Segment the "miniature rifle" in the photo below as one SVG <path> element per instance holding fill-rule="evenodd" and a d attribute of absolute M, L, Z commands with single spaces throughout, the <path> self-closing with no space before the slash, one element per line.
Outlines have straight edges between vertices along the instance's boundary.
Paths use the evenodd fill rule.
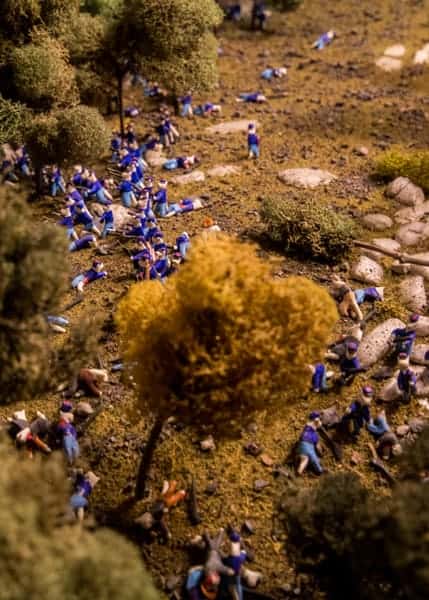
<path fill-rule="evenodd" d="M 82 295 L 80 295 L 76 298 L 65 307 L 62 312 L 68 311 L 69 310 L 75 306 L 79 304 L 84 300 L 84 296 Z"/>
<path fill-rule="evenodd" d="M 188 497 L 188 508 L 190 521 L 193 526 L 197 525 L 201 523 L 202 519 L 199 513 L 198 505 L 197 503 L 196 488 L 195 479 L 192 475 L 191 482 Z"/>
<path fill-rule="evenodd" d="M 343 456 L 343 450 L 340 444 L 334 442 L 323 426 L 318 429 L 319 430 L 321 437 L 331 451 L 335 458 L 338 462 L 342 462 Z"/>
<path fill-rule="evenodd" d="M 370 461 L 370 465 L 386 479 L 390 485 L 395 485 L 395 479 L 391 474 L 385 467 L 380 459 L 378 458 L 376 450 L 372 443 L 368 443 L 368 446 L 371 452 L 372 458 Z"/>

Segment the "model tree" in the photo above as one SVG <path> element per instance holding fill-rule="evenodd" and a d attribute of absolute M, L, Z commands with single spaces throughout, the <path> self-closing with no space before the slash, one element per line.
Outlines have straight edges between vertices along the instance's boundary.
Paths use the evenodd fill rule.
<path fill-rule="evenodd" d="M 64 266 L 58 267 L 58 254 L 65 251 L 65 244 L 62 234 L 51 226 L 41 224 L 35 227 L 25 202 L 13 193 L 1 189 L 0 197 L 0 369 L 1 403 L 7 403 L 17 399 L 24 399 L 34 394 L 44 385 L 49 374 L 48 364 L 49 344 L 48 326 L 44 315 L 55 313 L 66 287 L 67 270 Z"/>
<path fill-rule="evenodd" d="M 157 282 L 146 282 L 133 286 L 118 308 L 117 319 L 128 363 L 135 365 L 135 376 L 139 392 L 139 404 L 146 413 L 154 415 L 155 421 L 139 471 L 136 492 L 138 498 L 142 496 L 154 449 L 166 418 L 174 414 L 183 422 L 223 436 L 234 436 L 261 410 L 273 415 L 280 404 L 298 398 L 308 385 L 307 364 L 320 358 L 337 316 L 335 305 L 326 291 L 305 278 L 293 277 L 283 280 L 273 280 L 266 264 L 255 256 L 255 248 L 226 237 L 196 241 L 186 266 L 164 286 Z"/>
<path fill-rule="evenodd" d="M 220 24 L 223 14 L 214 0 L 148 0 L 144 2 L 140 0 L 132 0 L 123 4 L 111 21 L 105 39 L 104 61 L 117 81 L 118 108 L 121 121 L 121 130 L 123 130 L 123 81 L 132 68 L 140 67 L 148 79 L 156 78 L 172 91 L 184 90 L 191 85 L 198 89 L 207 89 L 213 85 L 216 60 L 216 55 L 213 50 L 214 44 L 213 28 Z"/>
<path fill-rule="evenodd" d="M 160 596 L 156 590 L 140 559 L 137 549 L 116 533 L 106 530 L 89 533 L 76 526 L 58 526 L 58 515 L 67 511 L 67 487 L 62 465 L 53 458 L 45 463 L 29 461 L 1 443 L 0 454 L 3 467 L 0 474 L 0 534 L 2 541 L 0 552 L 0 568 L 2 575 L 2 600 L 15 600 L 19 598 L 55 600 L 80 600 L 108 598 L 126 600 L 160 600 Z"/>

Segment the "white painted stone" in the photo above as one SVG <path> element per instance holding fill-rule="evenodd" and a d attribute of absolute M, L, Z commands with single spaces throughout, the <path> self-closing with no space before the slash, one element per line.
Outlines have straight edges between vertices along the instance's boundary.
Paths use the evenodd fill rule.
<path fill-rule="evenodd" d="M 410 358 L 411 362 L 415 364 L 421 365 L 426 363 L 425 356 L 426 354 L 429 350 L 429 344 L 414 344 L 412 352 Z"/>
<path fill-rule="evenodd" d="M 392 271 L 396 273 L 405 274 L 418 275 L 422 277 L 426 280 L 429 280 L 429 266 L 418 265 L 411 263 L 403 263 L 395 262 L 392 266 Z M 423 259 L 429 261 L 429 253 L 416 253 L 418 254 L 409 255 L 413 258 Z"/>
<path fill-rule="evenodd" d="M 416 245 L 429 237 L 429 224 L 421 222 L 414 222 L 407 224 L 400 227 L 397 232 L 395 238 L 401 245 L 406 246 L 411 246 Z"/>
<path fill-rule="evenodd" d="M 427 303 L 427 299 L 423 277 L 419 276 L 410 276 L 400 283 L 399 291 L 401 300 L 410 310 L 418 312 L 425 310 Z"/>
<path fill-rule="evenodd" d="M 429 43 L 419 50 L 416 53 L 414 57 L 414 64 L 428 64 L 429 62 Z"/>
<path fill-rule="evenodd" d="M 390 46 L 385 50 L 384 55 L 390 57 L 395 58 L 399 58 L 405 55 L 406 50 L 404 46 L 401 44 L 395 44 L 391 46 Z"/>
<path fill-rule="evenodd" d="M 389 341 L 392 331 L 396 328 L 402 328 L 406 326 L 400 319 L 392 318 L 385 321 L 376 327 L 367 335 L 363 339 L 359 347 L 358 355 L 361 362 L 362 366 L 367 367 L 371 366 L 387 354 L 389 347 Z"/>
<path fill-rule="evenodd" d="M 414 207 L 424 202 L 425 198 L 423 190 L 414 184 L 406 177 L 398 177 L 389 184 L 386 189 L 386 195 L 405 205 Z"/>
<path fill-rule="evenodd" d="M 397 375 L 398 371 L 395 376 L 388 380 L 381 390 L 379 394 L 379 398 L 384 402 L 391 402 L 397 400 L 401 396 L 401 392 L 398 387 L 397 382 Z"/>
<path fill-rule="evenodd" d="M 245 119 L 220 123 L 207 127 L 205 131 L 209 134 L 216 134 L 225 135 L 231 133 L 243 132 L 247 132 L 249 124 L 252 123 L 255 125 L 258 125 L 258 121 L 254 120 Z"/>
<path fill-rule="evenodd" d="M 404 208 L 397 211 L 394 215 L 394 219 L 396 223 L 401 224 L 406 224 L 411 222 L 420 220 L 424 216 L 429 213 L 429 200 L 417 205 L 418 206 L 412 207 Z"/>
<path fill-rule="evenodd" d="M 128 209 L 121 205 L 114 204 L 110 206 L 114 216 L 115 228 L 121 228 L 129 223 L 134 217 L 130 214 Z"/>
<path fill-rule="evenodd" d="M 279 178 L 285 183 L 306 188 L 315 188 L 321 185 L 330 183 L 337 178 L 336 176 L 329 172 L 324 170 L 308 168 L 297 168 L 293 169 L 288 169 L 279 173 Z"/>
<path fill-rule="evenodd" d="M 377 213 L 371 213 L 366 215 L 362 219 L 363 223 L 368 229 L 378 231 L 382 231 L 391 227 L 392 227 L 393 223 L 392 219 L 388 216 L 383 214 Z"/>
<path fill-rule="evenodd" d="M 425 316 L 420 316 L 419 320 L 413 326 L 414 329 L 418 337 L 425 337 L 429 335 L 429 317 Z"/>
<path fill-rule="evenodd" d="M 184 174 L 173 177 L 171 181 L 178 185 L 185 185 L 190 183 L 199 182 L 203 182 L 205 179 L 205 174 L 201 171 L 197 170 L 189 173 Z"/>
<path fill-rule="evenodd" d="M 226 177 L 233 176 L 239 174 L 241 170 L 240 167 L 233 165 L 217 165 L 206 172 L 209 177 Z"/>
<path fill-rule="evenodd" d="M 148 150 L 145 155 L 145 160 L 148 164 L 149 166 L 154 167 L 161 166 L 166 162 L 167 158 L 162 151 Z"/>
<path fill-rule="evenodd" d="M 387 72 L 391 72 L 399 70 L 402 68 L 402 61 L 399 59 L 386 56 L 383 56 L 375 62 L 376 66 L 383 70 Z"/>
<path fill-rule="evenodd" d="M 352 268 L 351 274 L 353 278 L 364 283 L 376 285 L 380 284 L 382 282 L 384 273 L 382 266 L 370 258 L 362 255 L 355 264 Z"/>

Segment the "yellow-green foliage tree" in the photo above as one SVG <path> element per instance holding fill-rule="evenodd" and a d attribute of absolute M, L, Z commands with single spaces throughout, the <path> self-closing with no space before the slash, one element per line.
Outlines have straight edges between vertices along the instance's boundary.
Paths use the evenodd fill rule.
<path fill-rule="evenodd" d="M 375 164 L 376 173 L 380 176 L 389 179 L 393 179 L 400 176 L 408 177 L 414 183 L 429 192 L 429 151 L 423 150 L 406 151 L 402 149 L 393 149 L 379 156 Z"/>
<path fill-rule="evenodd" d="M 0 596 L 3 600 L 17 600 L 23 598 L 30 600 L 115 600 L 160 600 L 160 596 L 156 590 L 140 559 L 137 549 L 116 533 L 105 529 L 91 534 L 76 526 L 58 526 L 58 516 L 67 508 L 67 490 L 63 467 L 54 458 L 44 462 L 33 462 L 18 456 L 16 450 L 2 443 L 0 449 L 2 468 L 0 474 L 0 556 L 1 587 Z"/>
<path fill-rule="evenodd" d="M 296 399 L 308 387 L 307 364 L 320 359 L 328 337 L 337 318 L 336 306 L 325 290 L 303 277 L 274 280 L 267 264 L 257 257 L 253 246 L 223 236 L 195 242 L 186 265 L 163 286 L 157 282 L 146 282 L 133 286 L 118 308 L 117 318 L 127 361 L 135 366 L 135 376 L 139 391 L 139 403 L 143 410 L 155 416 L 155 423 L 138 475 L 137 498 L 143 494 L 145 477 L 149 468 L 154 448 L 166 418 L 173 414 L 184 422 L 224 436 L 235 436 L 257 411 L 267 410 L 274 417 L 279 404 Z"/>

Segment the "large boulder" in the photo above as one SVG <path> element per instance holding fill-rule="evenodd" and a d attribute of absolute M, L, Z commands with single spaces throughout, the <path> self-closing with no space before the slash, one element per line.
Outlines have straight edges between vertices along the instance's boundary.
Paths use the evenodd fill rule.
<path fill-rule="evenodd" d="M 392 227 L 393 223 L 392 219 L 388 216 L 380 213 L 369 213 L 362 218 L 362 222 L 364 226 L 371 230 L 378 231 L 382 231 L 391 227 Z"/>
<path fill-rule="evenodd" d="M 337 178 L 336 176 L 329 172 L 324 170 L 308 168 L 296 168 L 292 169 L 288 169 L 279 173 L 279 178 L 285 183 L 299 187 L 310 188 L 315 188 L 321 185 L 325 185 L 330 183 Z"/>
<path fill-rule="evenodd" d="M 423 190 L 414 184 L 406 177 L 398 177 L 389 184 L 386 190 L 386 195 L 407 206 L 411 206 L 413 207 L 424 202 L 425 198 Z"/>
<path fill-rule="evenodd" d="M 251 122 L 256 125 L 258 124 L 258 121 L 245 119 L 240 120 L 225 122 L 210 126 L 205 129 L 208 134 L 215 134 L 226 135 L 232 133 L 243 132 L 247 132 L 250 121 Z"/>
<path fill-rule="evenodd" d="M 186 174 L 178 175 L 172 178 L 172 182 L 178 185 L 185 185 L 190 183 L 199 182 L 203 182 L 205 179 L 205 174 L 201 171 L 197 170 Z"/>
<path fill-rule="evenodd" d="M 416 388 L 416 397 L 429 397 L 429 372 L 425 367 L 422 371 L 418 372 L 418 369 L 413 369 L 414 371 L 419 373 L 418 374 Z"/>
<path fill-rule="evenodd" d="M 384 273 L 382 266 L 370 258 L 362 255 L 354 265 L 351 272 L 351 276 L 358 281 L 374 285 L 378 285 L 382 282 Z"/>
<path fill-rule="evenodd" d="M 429 237 L 429 225 L 423 222 L 417 221 L 401 226 L 398 230 L 396 234 L 395 238 L 401 245 L 408 246 L 415 246 Z"/>
<path fill-rule="evenodd" d="M 400 298 L 403 303 L 411 310 L 417 312 L 424 311 L 427 305 L 427 299 L 423 277 L 419 276 L 411 276 L 402 281 L 399 288 Z"/>
<path fill-rule="evenodd" d="M 379 325 L 363 338 L 359 348 L 358 355 L 363 367 L 369 367 L 373 365 L 379 360 L 386 355 L 389 350 L 389 341 L 392 331 L 397 328 L 402 328 L 406 326 L 400 319 L 392 318 L 385 321 Z"/>
<path fill-rule="evenodd" d="M 161 149 L 161 151 L 152 150 L 148 150 L 145 155 L 145 160 L 148 164 L 149 166 L 154 167 L 161 166 L 166 162 L 167 158 Z"/>
<path fill-rule="evenodd" d="M 114 204 L 110 206 L 114 216 L 115 227 L 120 229 L 129 223 L 133 219 L 132 215 L 128 209 L 121 205 Z"/>

